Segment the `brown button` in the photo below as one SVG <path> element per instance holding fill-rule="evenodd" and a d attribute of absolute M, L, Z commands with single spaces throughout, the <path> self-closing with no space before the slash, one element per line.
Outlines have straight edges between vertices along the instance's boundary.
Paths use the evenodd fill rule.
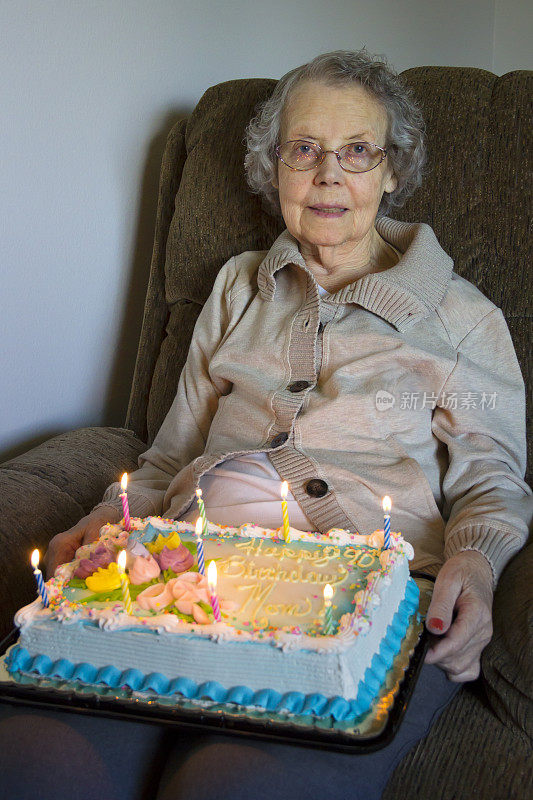
<path fill-rule="evenodd" d="M 278 434 L 272 439 L 271 444 L 271 448 L 276 448 L 284 444 L 289 438 L 288 433 L 284 432 Z"/>
<path fill-rule="evenodd" d="M 320 479 L 312 479 L 306 483 L 305 491 L 308 495 L 312 497 L 322 497 L 326 495 L 329 489 L 328 485 L 324 480 Z"/>
<path fill-rule="evenodd" d="M 297 393 L 302 391 L 306 389 L 311 385 L 309 381 L 301 380 L 300 381 L 296 381 L 292 383 L 287 387 L 289 391 L 293 393 Z"/>

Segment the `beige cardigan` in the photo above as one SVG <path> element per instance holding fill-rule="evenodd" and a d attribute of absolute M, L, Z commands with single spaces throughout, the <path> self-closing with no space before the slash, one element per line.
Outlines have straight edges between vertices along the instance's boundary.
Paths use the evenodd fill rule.
<path fill-rule="evenodd" d="M 479 549 L 492 565 L 495 581 L 512 555 L 525 543 L 532 511 L 531 492 L 525 481 L 525 418 L 523 381 L 503 313 L 476 288 L 453 272 L 453 263 L 427 224 L 407 224 L 383 217 L 375 222 L 379 234 L 403 253 L 399 263 L 384 272 L 369 274 L 323 299 L 293 237 L 286 230 L 267 252 L 245 252 L 224 264 L 197 322 L 176 397 L 151 448 L 139 458 L 140 469 L 130 475 L 128 494 L 132 515 L 160 514 L 178 519 L 190 504 L 201 475 L 225 459 L 244 453 L 265 451 L 309 519 L 321 533 L 335 526 L 367 534 L 382 526 L 381 498 L 388 493 L 392 499 L 392 529 L 401 531 L 415 548 L 414 568 L 436 573 L 444 560 L 462 549 Z M 107 489 L 103 502 L 120 508 L 118 483 Z"/>

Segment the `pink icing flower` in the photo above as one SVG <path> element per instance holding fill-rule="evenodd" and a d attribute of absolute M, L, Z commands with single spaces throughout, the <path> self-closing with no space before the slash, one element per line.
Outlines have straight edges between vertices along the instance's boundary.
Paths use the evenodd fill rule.
<path fill-rule="evenodd" d="M 147 557 L 141 556 L 134 558 L 133 564 L 128 573 L 129 580 L 132 584 L 137 585 L 148 582 L 159 576 L 161 571 L 159 565 L 151 555 Z"/>
<path fill-rule="evenodd" d="M 187 572 L 168 582 L 175 600 L 175 605 L 181 613 L 193 616 L 196 622 L 200 624 L 207 624 L 210 620 L 208 616 L 198 603 L 202 602 L 210 607 L 210 600 L 207 581 L 207 578 L 199 573 Z M 219 598 L 219 604 L 222 610 L 228 611 L 233 610 L 237 605 L 231 601 L 224 601 Z"/>
<path fill-rule="evenodd" d="M 141 609 L 148 610 L 161 611 L 166 607 L 171 604 L 174 598 L 168 584 L 159 583 L 148 587 L 137 596 L 137 603 Z"/>
<path fill-rule="evenodd" d="M 177 548 L 169 549 L 166 545 L 160 553 L 155 556 L 160 566 L 162 571 L 169 569 L 176 573 L 182 573 L 190 569 L 194 562 L 194 558 L 192 554 L 185 545 L 181 544 Z"/>

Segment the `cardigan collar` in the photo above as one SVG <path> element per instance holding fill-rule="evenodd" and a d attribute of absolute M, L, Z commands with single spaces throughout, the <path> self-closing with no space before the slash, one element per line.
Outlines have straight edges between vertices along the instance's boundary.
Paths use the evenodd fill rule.
<path fill-rule="evenodd" d="M 406 330 L 435 311 L 446 293 L 452 276 L 453 261 L 440 246 L 432 228 L 424 223 L 408 223 L 383 217 L 376 219 L 375 226 L 379 234 L 403 254 L 396 265 L 382 272 L 368 274 L 332 294 L 321 298 L 322 302 L 341 304 L 356 303 L 387 320 L 399 330 Z M 257 279 L 261 296 L 268 301 L 274 301 L 277 271 L 290 263 L 300 266 L 314 279 L 300 252 L 297 241 L 286 229 L 274 243 L 259 267 Z"/>

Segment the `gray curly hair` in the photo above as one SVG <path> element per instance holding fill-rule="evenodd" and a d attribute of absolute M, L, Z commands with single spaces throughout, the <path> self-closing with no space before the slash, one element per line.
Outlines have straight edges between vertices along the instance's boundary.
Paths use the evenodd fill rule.
<path fill-rule="evenodd" d="M 364 48 L 357 51 L 335 51 L 318 56 L 308 63 L 292 70 L 279 80 L 271 97 L 261 104 L 246 130 L 247 153 L 245 159 L 245 169 L 248 183 L 253 192 L 263 196 L 271 208 L 277 213 L 281 211 L 278 194 L 271 181 L 277 178 L 278 161 L 274 149 L 278 145 L 283 111 L 294 87 L 305 81 L 316 81 L 331 86 L 361 85 L 382 103 L 388 115 L 388 130 L 386 146 L 390 165 L 397 179 L 397 188 L 390 193 L 384 193 L 378 211 L 378 217 L 387 214 L 390 208 L 402 206 L 421 183 L 426 157 L 423 116 L 411 90 L 402 83 L 398 75 L 388 64 L 384 56 L 372 55 Z"/>

